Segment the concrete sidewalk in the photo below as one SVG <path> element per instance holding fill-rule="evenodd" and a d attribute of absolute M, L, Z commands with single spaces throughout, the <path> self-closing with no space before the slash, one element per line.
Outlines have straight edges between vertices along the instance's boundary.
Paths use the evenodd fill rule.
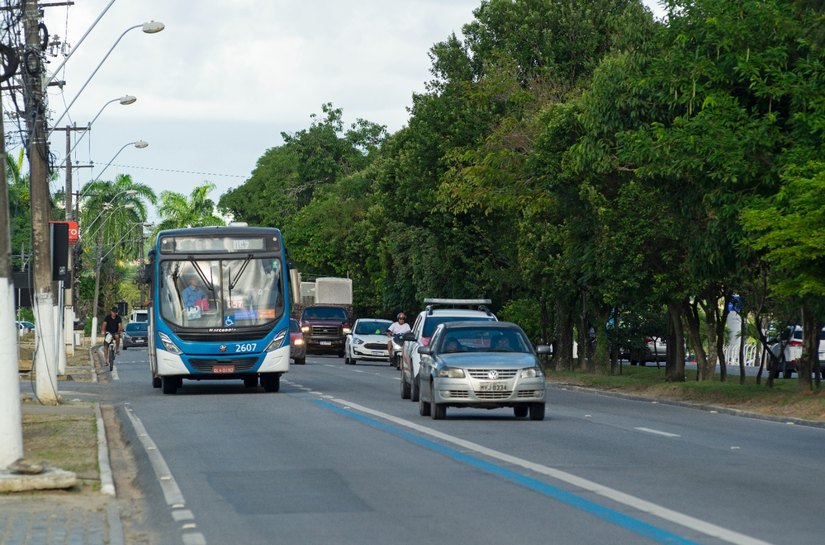
<path fill-rule="evenodd" d="M 40 405 L 36 401 L 21 403 L 22 414 L 55 415 L 94 415 L 97 422 L 97 458 L 98 474 L 91 477 L 101 479 L 99 492 L 79 491 L 77 477 L 72 473 L 52 468 L 40 475 L 21 475 L 6 470 L 0 471 L 0 545 L 122 545 L 125 541 L 120 509 L 116 499 L 105 428 L 96 394 L 93 389 L 84 389 L 81 401 L 63 401 L 57 406 Z M 66 375 L 60 377 L 59 391 L 64 398 L 75 397 L 75 393 L 67 394 L 73 382 L 98 382 L 98 373 L 102 376 L 107 372 L 95 369 L 89 347 L 80 349 L 89 357 L 77 357 L 67 364 Z M 21 399 L 31 398 L 32 387 L 28 376 L 21 374 Z M 75 482 L 64 490 L 69 478 L 67 473 Z"/>

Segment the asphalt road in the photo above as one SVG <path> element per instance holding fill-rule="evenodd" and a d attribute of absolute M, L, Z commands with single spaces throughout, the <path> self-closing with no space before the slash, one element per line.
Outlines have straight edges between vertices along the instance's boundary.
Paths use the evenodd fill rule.
<path fill-rule="evenodd" d="M 453 545 L 554 543 L 558 545 L 674 543 L 681 544 L 819 544 L 823 542 L 822 506 L 825 495 L 825 430 L 555 388 L 550 391 L 545 422 L 514 418 L 511 410 L 450 409 L 444 422 L 418 416 L 417 404 L 400 398 L 398 371 L 384 364 L 348 366 L 332 356 L 308 356 L 306 366 L 292 366 L 277 394 L 245 388 L 241 382 L 186 382 L 172 397 L 151 387 L 145 349 L 132 349 L 119 355 L 110 395 L 122 415 L 140 467 L 139 484 L 153 507 L 154 529 L 164 533 L 163 543 L 206 544 L 448 544 Z"/>

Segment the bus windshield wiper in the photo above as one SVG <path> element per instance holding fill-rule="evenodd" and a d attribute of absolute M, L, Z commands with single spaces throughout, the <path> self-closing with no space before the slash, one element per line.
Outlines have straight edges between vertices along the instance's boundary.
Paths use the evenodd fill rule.
<path fill-rule="evenodd" d="M 241 267 L 237 274 L 231 280 L 229 287 L 230 291 L 236 287 L 240 278 L 243 274 L 249 263 L 252 260 L 253 256 L 252 254 L 248 254 Z"/>
<path fill-rule="evenodd" d="M 214 286 L 211 280 L 207 279 L 202 269 L 198 263 L 194 258 L 194 256 L 188 256 L 188 259 L 195 269 L 198 275 L 205 285 L 210 292 L 214 293 Z"/>

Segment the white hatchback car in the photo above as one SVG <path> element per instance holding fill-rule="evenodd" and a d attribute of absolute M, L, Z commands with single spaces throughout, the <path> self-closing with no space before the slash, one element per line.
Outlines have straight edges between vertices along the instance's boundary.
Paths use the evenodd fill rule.
<path fill-rule="evenodd" d="M 488 299 L 425 299 L 426 309 L 418 314 L 411 331 L 405 334 L 401 362 L 401 399 L 410 399 L 415 402 L 419 401 L 420 389 L 420 355 L 417 350 L 419 346 L 427 346 L 437 326 L 443 323 L 459 321 L 497 321 L 496 316 L 486 307 L 492 302 Z"/>
<path fill-rule="evenodd" d="M 344 364 L 355 364 L 359 360 L 382 361 L 389 362 L 388 344 L 389 338 L 386 333 L 392 323 L 389 319 L 362 318 L 355 321 L 351 333 L 346 336 L 344 352 Z"/>

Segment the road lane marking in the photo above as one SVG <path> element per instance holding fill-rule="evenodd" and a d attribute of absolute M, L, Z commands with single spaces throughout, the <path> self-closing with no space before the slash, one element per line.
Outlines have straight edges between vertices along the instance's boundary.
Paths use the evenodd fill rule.
<path fill-rule="evenodd" d="M 662 431 L 644 427 L 634 427 L 638 431 L 659 435 L 667 437 L 681 437 L 680 435 Z"/>
<path fill-rule="evenodd" d="M 195 520 L 190 511 L 183 511 L 185 517 L 179 521 L 176 517 L 176 513 L 180 514 L 186 504 L 185 499 L 162 454 L 146 430 L 141 421 L 134 413 L 133 409 L 128 404 L 125 408 L 126 413 L 132 424 L 137 436 L 147 455 L 153 470 L 162 490 L 166 502 L 171 510 L 172 518 L 178 522 L 185 520 Z M 182 536 L 183 544 L 188 545 L 206 545 L 205 537 L 202 533 L 186 531 Z M 182 524 L 182 530 L 197 529 L 193 521 Z"/>
<path fill-rule="evenodd" d="M 496 460 L 541 474 L 684 527 L 736 545 L 771 545 L 770 543 L 661 506 L 566 472 L 526 460 L 455 437 L 392 415 L 339 398 L 333 398 L 334 404 L 319 399 L 313 402 L 346 416 L 357 419 L 373 427 L 383 430 L 487 471 L 579 508 L 594 515 L 663 543 L 695 544 L 696 543 L 623 514 L 584 499 L 577 495 L 560 489 L 505 468 L 482 460 L 405 431 L 399 430 L 380 421 L 343 409 L 338 405 L 344 405 L 357 411 L 437 439 Z"/>

